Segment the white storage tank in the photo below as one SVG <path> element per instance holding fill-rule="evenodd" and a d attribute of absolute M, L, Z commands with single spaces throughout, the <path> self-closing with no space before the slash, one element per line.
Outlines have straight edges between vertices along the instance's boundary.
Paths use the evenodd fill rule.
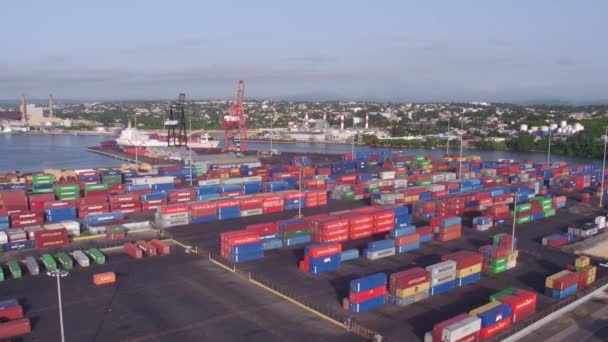
<path fill-rule="evenodd" d="M 560 122 L 560 127 L 563 128 L 567 126 L 567 121 L 563 120 Z"/>
<path fill-rule="evenodd" d="M 540 129 L 542 132 L 547 132 L 549 131 L 549 127 L 547 126 L 541 126 Z"/>
<path fill-rule="evenodd" d="M 538 126 L 533 126 L 529 129 L 534 132 L 534 131 L 538 131 Z"/>
<path fill-rule="evenodd" d="M 577 131 L 583 131 L 584 129 L 584 125 L 583 127 L 580 123 L 577 123 L 574 125 L 574 129 Z"/>
<path fill-rule="evenodd" d="M 521 124 L 520 127 L 520 131 L 528 131 L 528 125 L 526 124 Z"/>
<path fill-rule="evenodd" d="M 558 126 L 557 124 L 550 124 L 550 130 L 555 130 L 559 127 Z"/>

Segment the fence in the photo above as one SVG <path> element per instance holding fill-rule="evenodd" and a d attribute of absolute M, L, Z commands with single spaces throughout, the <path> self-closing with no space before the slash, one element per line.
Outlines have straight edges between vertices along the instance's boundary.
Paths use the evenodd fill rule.
<path fill-rule="evenodd" d="M 208 250 L 198 248 L 193 246 L 190 251 L 203 257 L 207 257 L 211 262 L 264 289 L 306 310 L 311 312 L 320 317 L 369 340 L 381 341 L 388 341 L 377 332 L 367 328 L 354 321 L 351 316 L 344 311 L 340 311 L 327 305 L 319 305 L 292 291 L 271 281 L 264 277 L 239 268 L 236 263 L 231 262 Z M 183 247 L 187 247 L 178 241 L 174 240 L 170 234 L 162 232 L 161 237 L 170 239 Z"/>

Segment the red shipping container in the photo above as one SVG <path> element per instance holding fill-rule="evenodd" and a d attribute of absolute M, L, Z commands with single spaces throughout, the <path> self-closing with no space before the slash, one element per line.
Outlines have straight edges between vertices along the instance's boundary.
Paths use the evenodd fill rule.
<path fill-rule="evenodd" d="M 421 241 L 420 240 L 420 235 L 416 234 L 409 234 L 411 235 L 406 235 L 395 238 L 395 245 L 398 247 L 417 242 Z"/>
<path fill-rule="evenodd" d="M 260 235 L 264 235 L 275 234 L 279 232 L 279 228 L 277 224 L 274 222 L 267 222 L 269 223 L 265 223 L 250 225 L 246 226 L 245 229 L 246 231 L 255 233 Z"/>
<path fill-rule="evenodd" d="M 239 205 L 239 200 L 221 200 L 216 202 L 217 203 L 217 207 L 218 209 L 221 208 L 234 207 L 238 207 Z"/>
<path fill-rule="evenodd" d="M 53 193 L 45 193 L 43 194 L 32 194 L 28 196 L 29 202 L 43 202 L 54 201 L 55 199 L 55 194 Z"/>
<path fill-rule="evenodd" d="M 579 274 L 575 273 L 570 273 L 553 280 L 553 282 L 552 289 L 556 290 L 561 291 L 569 287 L 578 283 Z"/>
<path fill-rule="evenodd" d="M 173 205 L 171 206 L 167 206 L 160 209 L 162 215 L 163 214 L 185 213 L 189 212 L 190 206 L 188 205 Z"/>
<path fill-rule="evenodd" d="M 430 276 L 429 272 L 424 269 L 418 267 L 403 271 L 394 273 L 390 275 L 389 281 L 391 289 L 405 289 L 423 284 L 430 281 Z"/>
<path fill-rule="evenodd" d="M 141 249 L 131 243 L 126 243 L 123 247 L 123 249 L 126 254 L 130 256 L 134 259 L 140 259 L 143 257 L 143 253 Z"/>
<path fill-rule="evenodd" d="M 138 201 L 140 197 L 135 194 L 131 193 L 129 193 L 131 194 L 110 196 L 109 201 L 111 204 L 115 204 L 125 202 L 131 202 Z"/>
<path fill-rule="evenodd" d="M 110 203 L 110 207 L 112 211 L 116 211 L 124 209 L 139 208 L 141 207 L 141 203 L 138 201 L 135 201 L 131 202 L 122 202 L 111 204 Z"/>
<path fill-rule="evenodd" d="M 443 261 L 452 260 L 456 262 L 456 266 L 458 270 L 470 267 L 476 265 L 481 264 L 483 260 L 483 256 L 478 253 L 470 251 L 461 251 L 442 256 L 441 260 Z"/>
<path fill-rule="evenodd" d="M 11 223 L 11 228 L 20 228 L 30 226 L 43 225 L 44 223 L 44 218 L 42 217 L 36 217 L 38 218 L 22 219 L 12 220 Z"/>
<path fill-rule="evenodd" d="M 30 201 L 29 205 L 29 209 L 32 211 L 40 211 L 44 210 L 45 202 L 41 201 Z M 0 208 L 2 205 L 0 201 L 0 203 Z"/>
<path fill-rule="evenodd" d="M 12 338 L 29 334 L 31 331 L 30 319 L 26 318 L 14 320 L 4 323 L 0 323 L 0 340 L 10 339 Z"/>
<path fill-rule="evenodd" d="M 309 256 L 314 258 L 327 256 L 339 253 L 343 252 L 342 251 L 342 245 L 339 243 L 334 243 L 332 244 L 325 245 L 323 246 L 309 247 L 308 253 L 308 257 Z"/>
<path fill-rule="evenodd" d="M 240 200 L 240 204 L 241 210 L 245 210 L 258 209 L 262 208 L 263 203 L 264 199 L 263 197 L 255 196 L 257 197 L 245 198 L 244 198 Z"/>
<path fill-rule="evenodd" d="M 481 328 L 480 332 L 480 336 L 482 339 L 486 339 L 491 337 L 504 330 L 510 327 L 511 323 L 511 318 L 507 317 L 486 328 Z"/>
<path fill-rule="evenodd" d="M 155 247 L 160 255 L 169 255 L 170 253 L 170 246 L 162 241 L 155 239 L 154 239 L 150 241 L 150 244 Z"/>
<path fill-rule="evenodd" d="M 10 321 L 18 319 L 23 318 L 23 309 L 21 305 L 17 305 L 17 306 L 1 309 L 0 310 L 0 320 L 3 321 Z"/>
<path fill-rule="evenodd" d="M 130 215 L 134 214 L 141 213 L 141 208 L 139 207 L 136 207 L 132 208 L 128 208 L 112 210 L 114 211 L 123 213 L 125 215 Z"/>
<path fill-rule="evenodd" d="M 105 211 L 109 210 L 109 205 L 105 203 L 101 203 L 103 204 L 88 204 L 80 205 L 78 208 L 79 211 Z"/>
<path fill-rule="evenodd" d="M 420 235 L 426 235 L 433 234 L 434 231 L 432 226 L 424 226 L 416 228 L 416 233 Z"/>
<path fill-rule="evenodd" d="M 353 232 L 352 231 L 349 233 L 349 237 L 351 240 L 355 240 L 368 237 L 373 235 L 373 230 L 371 229 L 367 229 L 369 230 L 364 230 Z"/>
<path fill-rule="evenodd" d="M 434 326 L 433 329 L 432 333 L 433 341 L 437 340 L 438 341 L 442 341 L 442 337 L 443 329 L 466 318 L 471 317 L 469 314 L 464 313 L 439 323 Z"/>
<path fill-rule="evenodd" d="M 126 236 L 126 234 L 124 233 L 106 233 L 106 239 L 109 240 L 124 240 Z"/>
<path fill-rule="evenodd" d="M 448 241 L 459 239 L 461 238 L 461 233 L 459 232 L 455 232 L 457 233 L 444 234 L 440 234 L 438 240 L 443 242 Z"/>
<path fill-rule="evenodd" d="M 60 229 L 46 230 L 41 231 L 37 231 L 34 233 L 34 237 L 36 248 L 40 249 L 43 248 L 59 247 L 64 246 L 69 244 L 69 240 L 68 238 L 67 231 L 64 227 Z"/>
<path fill-rule="evenodd" d="M 536 293 L 528 291 L 519 290 L 514 293 L 500 298 L 500 302 L 507 305 L 511 306 L 512 310 L 512 317 L 511 315 L 512 324 L 518 322 L 530 316 L 534 313 L 536 309 L 537 297 Z"/>
<path fill-rule="evenodd" d="M 228 235 L 222 236 L 227 233 L 221 234 L 221 241 L 226 244 L 232 246 L 237 246 L 239 245 L 255 243 L 260 241 L 260 236 L 256 233 L 244 231 L 240 231 L 238 235 Z"/>
<path fill-rule="evenodd" d="M 136 247 L 137 247 L 142 250 L 143 254 L 147 256 L 155 256 L 157 255 L 157 251 L 155 247 L 147 242 L 142 240 L 138 240 L 136 243 Z"/>
<path fill-rule="evenodd" d="M 44 203 L 44 209 L 60 208 L 67 207 L 76 207 L 76 201 L 74 200 L 62 200 L 60 201 L 52 201 Z"/>
<path fill-rule="evenodd" d="M 349 302 L 355 304 L 372 299 L 379 297 L 385 296 L 387 291 L 386 285 L 383 285 L 367 290 L 360 292 L 349 292 Z"/>

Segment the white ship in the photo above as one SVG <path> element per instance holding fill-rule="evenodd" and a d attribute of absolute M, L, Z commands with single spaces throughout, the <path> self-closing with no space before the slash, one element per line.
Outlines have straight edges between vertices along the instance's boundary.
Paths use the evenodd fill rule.
<path fill-rule="evenodd" d="M 162 134 L 148 134 L 131 127 L 129 126 L 121 131 L 120 135 L 116 140 L 117 145 L 121 146 L 136 147 L 165 147 L 169 146 L 166 136 Z M 211 140 L 207 133 L 203 133 L 201 134 L 191 134 L 188 144 L 191 148 L 217 148 L 220 142 L 219 140 Z M 175 145 L 173 142 L 169 145 Z"/>

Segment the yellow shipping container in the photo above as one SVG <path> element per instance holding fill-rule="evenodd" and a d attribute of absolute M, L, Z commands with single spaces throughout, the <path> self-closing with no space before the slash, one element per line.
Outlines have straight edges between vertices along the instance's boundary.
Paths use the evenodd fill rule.
<path fill-rule="evenodd" d="M 500 301 L 494 301 L 477 308 L 470 311 L 469 314 L 475 316 L 479 314 L 489 310 L 502 304 Z"/>
<path fill-rule="evenodd" d="M 589 265 L 590 263 L 590 258 L 586 256 L 580 256 L 575 259 L 575 267 L 578 268 L 583 268 Z"/>
<path fill-rule="evenodd" d="M 507 261 L 516 261 L 518 256 L 518 250 L 513 250 L 515 251 L 508 251 L 507 254 Z"/>
<path fill-rule="evenodd" d="M 404 198 L 404 201 L 407 202 L 414 202 L 419 201 L 419 195 L 414 195 L 416 196 L 408 196 Z"/>
<path fill-rule="evenodd" d="M 565 275 L 570 274 L 571 272 L 567 270 L 563 270 L 546 278 L 545 287 L 550 288 L 552 288 L 553 284 L 553 280 Z"/>
<path fill-rule="evenodd" d="M 595 266 L 590 265 L 583 267 L 582 270 L 587 272 L 588 274 L 589 275 L 594 274 L 592 275 L 596 275 L 597 271 L 597 267 Z"/>
<path fill-rule="evenodd" d="M 397 289 L 395 295 L 402 298 L 405 297 L 409 297 L 417 294 L 423 292 L 430 290 L 430 280 L 429 282 L 417 285 L 409 288 L 403 289 Z"/>
<path fill-rule="evenodd" d="M 482 269 L 482 264 L 478 264 L 467 268 L 461 269 L 456 271 L 456 278 L 462 278 L 478 273 L 480 273 Z"/>

